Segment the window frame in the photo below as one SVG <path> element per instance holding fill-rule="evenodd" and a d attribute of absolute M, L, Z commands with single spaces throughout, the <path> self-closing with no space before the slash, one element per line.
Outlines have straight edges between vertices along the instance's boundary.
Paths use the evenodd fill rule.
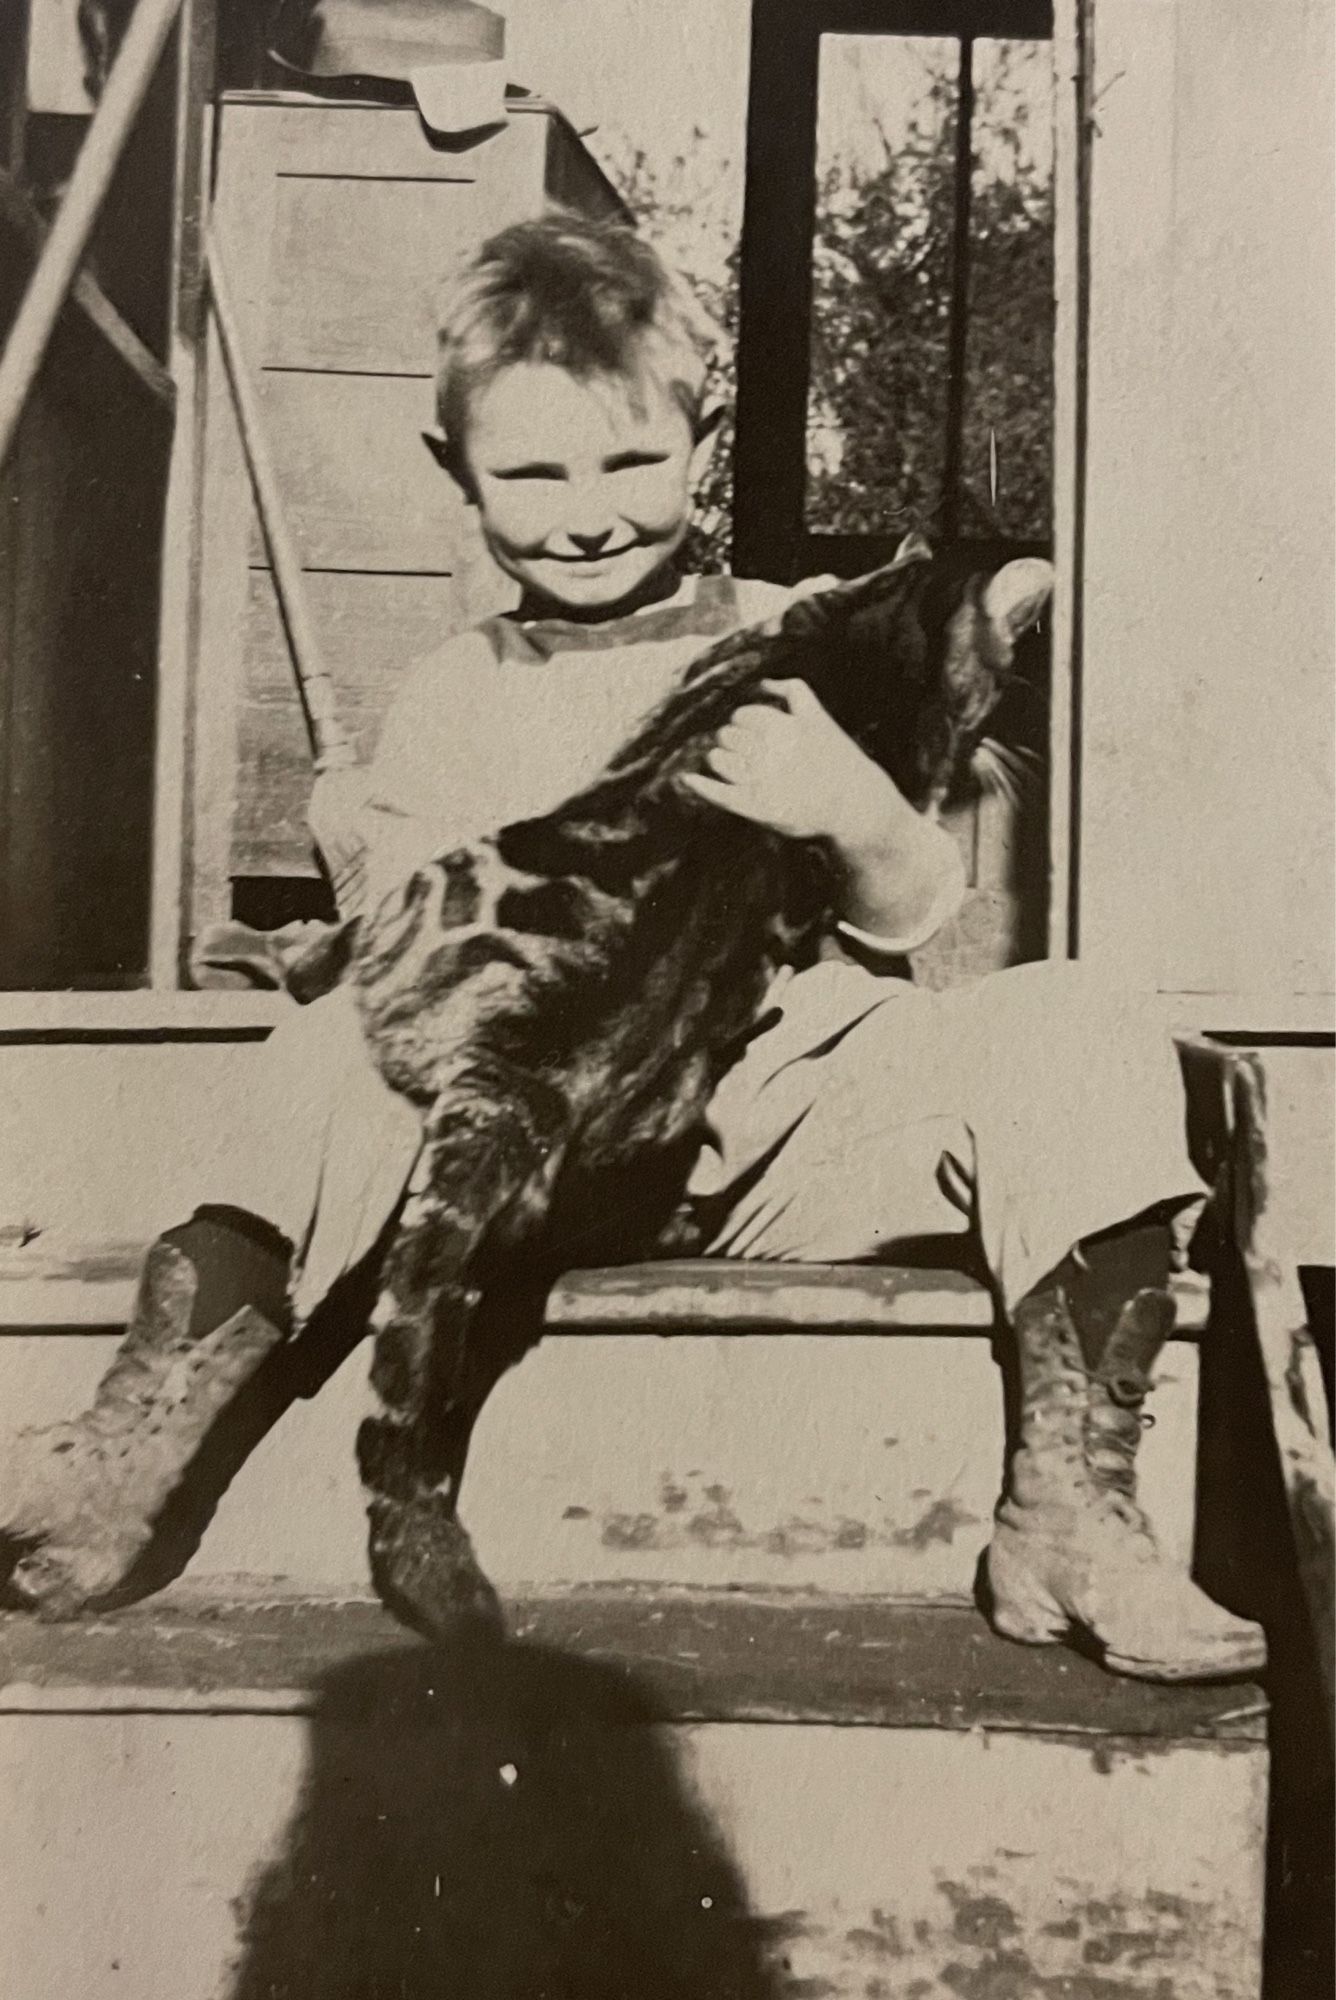
<path fill-rule="evenodd" d="M 979 544 L 981 556 L 1031 552 L 1050 554 L 1055 565 L 1049 739 L 1048 953 L 1051 958 L 1075 957 L 1078 937 L 1081 573 L 1089 272 L 1090 58 L 1092 0 L 753 0 L 737 365 L 733 564 L 737 573 L 790 580 L 813 573 L 856 574 L 893 555 L 897 536 L 824 534 L 807 526 L 807 443 L 820 47 L 823 34 L 1049 40 L 1054 64 L 1054 399 L 1052 544 Z"/>
<path fill-rule="evenodd" d="M 821 39 L 828 35 L 940 37 L 969 43 L 982 37 L 1053 40 L 1053 0 L 822 0 L 753 0 L 737 370 L 733 564 L 738 573 L 792 579 L 815 570 L 849 573 L 872 566 L 892 551 L 897 537 L 823 532 L 806 525 L 807 449 L 813 239 L 816 217 L 817 113 Z M 952 307 L 952 343 L 963 387 L 964 295 Z M 953 290 L 960 295 L 968 263 L 964 242 L 953 264 Z"/>

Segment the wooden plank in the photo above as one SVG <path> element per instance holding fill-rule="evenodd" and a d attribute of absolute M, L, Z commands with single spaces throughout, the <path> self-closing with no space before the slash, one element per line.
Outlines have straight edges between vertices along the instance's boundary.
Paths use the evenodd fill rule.
<path fill-rule="evenodd" d="M 1335 652 L 1331 456 L 1336 329 L 1330 273 L 1315 270 L 1312 246 L 1332 237 L 1333 13 L 1326 0 L 1240 0 L 1223 10 L 1206 0 L 1096 0 L 1092 268 L 1082 799 L 1082 956 L 1124 982 L 1227 990 L 1265 979 L 1283 992 L 1332 988 L 1334 959 L 1332 656 Z"/>
<path fill-rule="evenodd" d="M 293 1004 L 286 997 L 260 992 L 191 992 L 129 990 L 105 992 L 0 993 L 0 1047 L 74 1041 L 110 1048 L 123 1038 L 161 1042 L 207 1038 L 248 1040 L 265 1031 Z"/>
<path fill-rule="evenodd" d="M 140 338 L 89 273 L 82 270 L 73 280 L 65 313 L 75 313 L 84 327 L 131 378 L 120 385 L 122 393 L 137 386 L 169 412 L 174 406 L 175 387 L 170 373 Z M 0 226 L 4 234 L 3 255 L 16 261 L 25 278 L 33 270 L 47 231 L 24 191 L 7 172 L 0 170 Z"/>
<path fill-rule="evenodd" d="M 898 2000 L 1256 2000 L 1260 1981 L 1266 1757 L 1263 1745 L 1035 1733 L 660 1720 L 655 1690 L 612 1660 L 538 1634 L 531 1646 L 434 1654 L 422 1647 L 332 1668 L 314 1715 L 244 1712 L 16 1713 L 0 1727 L 0 1774 L 7 1800 L 0 1865 L 21 1890 L 7 1906 L 6 1949 L 25 1995 L 79 1995 L 81 2000 L 214 2000 L 223 1992 L 344 2000 L 351 1994 L 510 2000 L 519 1995 L 715 1996 Z M 50 1921 L 63 1896 L 78 1900 L 78 1925 Z"/>
<path fill-rule="evenodd" d="M 1050 679 L 1048 785 L 1048 956 L 1059 959 L 1074 955 L 1077 947 L 1078 730 L 1083 577 L 1089 217 L 1089 68 L 1090 0 L 1056 0 L 1053 34 L 1054 188 L 1054 326 L 1053 501 L 1055 586 L 1051 612 L 1052 644 Z"/>
<path fill-rule="evenodd" d="M 473 141 L 466 149 L 434 142 L 413 108 L 334 103 L 324 98 L 230 91 L 221 98 L 220 113 L 224 142 L 229 148 L 261 146 L 276 174 L 379 179 L 430 179 L 465 185 L 476 180 L 488 156 L 488 141 Z"/>
<path fill-rule="evenodd" d="M 253 537 L 253 501 L 217 331 L 210 319 L 206 329 L 204 368 L 206 398 L 200 538 L 202 557 L 194 702 L 190 892 L 181 927 L 187 937 L 231 915 L 229 864 L 233 813 L 237 794 L 238 714 L 244 686 L 244 635 L 249 587 L 246 553 Z M 261 133 L 245 126 L 235 133 L 222 121 L 212 221 L 231 254 L 230 269 L 240 323 L 248 351 L 256 353 L 267 307 L 274 181 Z"/>
<path fill-rule="evenodd" d="M 434 421 L 434 395 L 430 380 L 304 373 L 268 373 L 261 378 L 262 402 L 282 492 L 303 563 L 310 568 L 448 573 L 457 567 L 456 548 L 476 531 L 458 490 L 422 443 L 421 431 Z M 257 522 L 252 521 L 250 563 L 263 565 L 267 560 Z"/>
<path fill-rule="evenodd" d="M 1234 1124 L 1233 1227 L 1246 1274 L 1278 1461 L 1288 1506 L 1299 1578 L 1310 1612 L 1328 1711 L 1336 1697 L 1336 1463 L 1333 1459 L 1327 1395 L 1299 1278 L 1300 1262 L 1336 1264 L 1336 1206 L 1332 1190 L 1331 1107 L 1336 1058 L 1331 1051 L 1242 1052 L 1230 1062 Z"/>
<path fill-rule="evenodd" d="M 238 757 L 230 868 L 233 874 L 314 874 L 304 815 L 311 785 L 311 760 L 269 572 L 251 571 L 244 642 L 245 690 L 236 725 Z M 363 761 L 371 757 L 387 705 L 402 672 L 411 662 L 442 643 L 461 624 L 456 586 L 451 577 L 328 573 L 308 576 L 311 608 L 347 725 Z"/>
<path fill-rule="evenodd" d="M 547 1307 L 547 1324 L 556 1327 L 710 1331 L 722 1326 L 821 1328 L 932 1326 L 985 1329 L 993 1325 L 993 1306 L 987 1290 L 962 1272 L 889 1267 L 771 1264 L 718 1259 L 662 1262 L 571 1272 L 554 1286 Z"/>
<path fill-rule="evenodd" d="M 872 1330 L 883 1328 L 991 1331 L 996 1319 L 988 1289 L 964 1272 L 940 1266 L 777 1264 L 723 1258 L 657 1262 L 571 1272 L 557 1282 L 549 1297 L 545 1322 L 552 1327 L 622 1330 L 635 1326 L 662 1332 L 707 1333 L 719 1327 Z M 1179 1338 L 1201 1328 L 1205 1318 L 1205 1281 L 1186 1273 L 1174 1284 L 1179 1306 Z"/>
<path fill-rule="evenodd" d="M 749 1594 L 660 1591 L 634 1586 L 616 1590 L 572 1590 L 516 1599 L 510 1617 L 522 1646 L 605 1662 L 613 1711 L 627 1722 L 648 1709 L 660 1720 L 807 1720 L 896 1728 L 1029 1730 L 1174 1742 L 1257 1743 L 1265 1738 L 1266 1700 L 1255 1686 L 1160 1686 L 1105 1674 L 1094 1662 L 1064 1651 L 1018 1647 L 996 1637 L 976 1611 L 827 1598 L 813 1604 Z M 56 1627 L 0 1615 L 0 1711 L 23 1712 L 32 1692 L 44 1690 L 70 1710 L 122 1689 L 119 1707 L 177 1690 L 204 1708 L 221 1691 L 286 1692 L 301 1711 L 360 1713 L 362 1681 L 393 1663 L 406 1700 L 394 1708 L 400 1723 L 428 1713 L 441 1662 L 373 1604 L 184 1593 L 100 1618 L 92 1624 Z"/>
<path fill-rule="evenodd" d="M 957 1333 L 990 1334 L 995 1324 L 994 1306 L 986 1289 L 963 1272 L 902 1266 L 770 1265 L 722 1258 L 572 1271 L 557 1281 L 548 1297 L 544 1323 L 553 1330 L 624 1334 L 637 1329 L 664 1336 L 707 1337 L 724 1330 L 936 1333 L 946 1327 Z M 144 1246 L 140 1242 L 72 1241 L 44 1232 L 21 1242 L 14 1227 L 0 1229 L 0 1328 L 63 1325 L 105 1326 L 123 1318 L 122 1292 L 136 1277 Z M 1205 1327 L 1209 1301 L 1205 1280 L 1187 1273 L 1174 1280 L 1178 1317 L 1176 1338 L 1192 1337 Z M 218 1030 L 200 1026 L 198 1033 L 252 1033 L 274 1017 L 240 1007 L 217 1010 Z M 74 1309 L 75 1318 L 62 1319 L 56 1310 L 58 1286 L 61 1306 Z M 241 996 L 209 995 L 210 1002 Z"/>
<path fill-rule="evenodd" d="M 430 371 L 434 361 L 437 293 L 451 263 L 484 227 L 477 189 L 447 181 L 278 178 L 274 182 L 272 284 L 257 362 L 266 367 L 320 368 L 420 375 Z"/>
<path fill-rule="evenodd" d="M 191 818 L 192 751 L 198 653 L 206 395 L 202 371 L 205 341 L 202 226 L 211 121 L 206 99 L 212 86 L 216 53 L 215 0 L 184 0 L 177 52 L 171 274 L 166 346 L 179 406 L 168 467 L 157 656 L 157 693 L 149 959 L 150 985 L 170 992 L 183 984 Z"/>

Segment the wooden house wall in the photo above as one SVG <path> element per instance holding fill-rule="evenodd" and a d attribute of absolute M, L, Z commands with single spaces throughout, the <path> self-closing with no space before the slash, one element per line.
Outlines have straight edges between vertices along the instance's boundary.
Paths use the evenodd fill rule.
<path fill-rule="evenodd" d="M 1084 569 L 1078 882 L 1080 954 L 1149 989 L 1258 994 L 1249 1025 L 1283 1019 L 1287 996 L 1333 992 L 1333 539 L 1331 457 L 1335 337 L 1332 273 L 1332 11 L 1325 1 L 1099 0 L 1095 10 L 1090 238 L 1089 400 Z"/>
<path fill-rule="evenodd" d="M 221 106 L 216 216 L 314 617 L 347 723 L 363 758 L 371 754 L 393 685 L 408 662 L 507 600 L 508 586 L 485 558 L 467 510 L 422 443 L 420 431 L 433 421 L 434 330 L 440 280 L 453 259 L 488 233 L 555 200 L 606 212 L 617 199 L 567 127 L 541 106 L 516 104 L 502 127 L 454 148 L 432 145 L 414 111 L 238 94 Z M 235 884 L 315 884 L 317 870 L 304 820 L 312 768 L 286 641 L 217 352 L 209 356 L 191 927 L 231 914 Z"/>

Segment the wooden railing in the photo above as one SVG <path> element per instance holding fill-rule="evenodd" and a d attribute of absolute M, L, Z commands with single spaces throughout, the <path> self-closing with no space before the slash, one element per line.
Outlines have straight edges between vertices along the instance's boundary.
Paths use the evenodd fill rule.
<path fill-rule="evenodd" d="M 0 357 L 0 467 L 6 461 L 59 318 L 75 282 L 108 191 L 135 126 L 135 122 L 181 8 L 182 0 L 139 0 L 77 159 L 75 168 Z"/>
<path fill-rule="evenodd" d="M 183 296 L 182 216 L 193 190 L 184 162 L 198 155 L 206 61 L 197 47 L 203 0 L 138 0 L 49 227 L 24 185 L 52 136 L 40 112 L 19 104 L 9 173 L 0 173 L 0 681 L 0 985 L 15 990 L 136 987 L 148 978 L 156 826 L 164 794 L 161 736 L 185 733 L 163 696 L 164 532 L 178 449 L 194 426 L 175 422 Z"/>

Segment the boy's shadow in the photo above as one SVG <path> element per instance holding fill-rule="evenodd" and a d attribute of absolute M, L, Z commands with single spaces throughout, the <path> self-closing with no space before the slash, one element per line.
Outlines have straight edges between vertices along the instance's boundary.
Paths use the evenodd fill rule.
<path fill-rule="evenodd" d="M 777 2000 L 784 1986 L 767 1948 L 767 1925 L 748 1914 L 742 1883 L 720 1835 L 680 1767 L 681 1738 L 658 1723 L 653 1701 L 626 1670 L 541 1645 L 475 1640 L 435 1649 L 414 1644 L 343 1664 L 320 1681 L 311 1732 L 309 1776 L 285 1848 L 248 1892 L 243 1955 L 230 2000 L 631 2000 Z"/>

